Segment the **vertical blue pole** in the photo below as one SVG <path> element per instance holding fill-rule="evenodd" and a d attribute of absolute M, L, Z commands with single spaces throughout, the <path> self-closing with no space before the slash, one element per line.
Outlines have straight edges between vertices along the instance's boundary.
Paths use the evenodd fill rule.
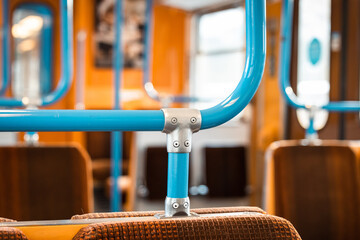
<path fill-rule="evenodd" d="M 172 198 L 184 198 L 188 197 L 188 189 L 189 167 L 189 153 L 168 153 L 168 176 L 167 193 L 167 197 Z"/>
<path fill-rule="evenodd" d="M 153 15 L 152 17 L 153 5 L 153 0 L 146 0 L 145 20 L 144 29 L 144 48 L 143 69 L 143 85 L 144 85 L 149 82 L 150 82 L 150 68 L 151 48 L 152 42 L 151 38 L 152 30 L 152 21 Z"/>
<path fill-rule="evenodd" d="M 115 35 L 113 55 L 113 68 L 115 73 L 114 76 L 114 89 L 115 93 L 114 104 L 114 110 L 121 110 L 120 103 L 120 96 L 119 91 L 120 91 L 123 61 L 122 56 L 121 32 L 122 20 L 122 5 L 121 0 L 116 0 L 115 5 Z M 111 192 L 111 199 L 110 203 L 111 207 L 111 211 L 121 211 L 121 191 L 119 191 L 118 183 L 118 179 L 121 174 L 122 170 L 122 132 L 116 131 L 112 133 L 112 143 L 111 147 L 112 153 L 112 178 L 113 182 Z"/>
<path fill-rule="evenodd" d="M 305 134 L 307 139 L 309 138 L 313 138 L 315 135 L 317 139 L 317 131 L 315 130 L 314 123 L 314 114 L 311 109 L 310 111 L 309 121 L 309 125 L 307 129 L 306 130 L 306 134 Z"/>
<path fill-rule="evenodd" d="M 9 53 L 10 49 L 9 42 L 9 15 L 8 13 L 9 9 L 8 4 L 8 0 L 3 0 L 2 3 L 2 66 L 3 64 L 2 73 L 2 84 L 0 90 L 0 96 L 4 95 L 8 86 L 10 77 L 9 78 L 10 60 Z"/>

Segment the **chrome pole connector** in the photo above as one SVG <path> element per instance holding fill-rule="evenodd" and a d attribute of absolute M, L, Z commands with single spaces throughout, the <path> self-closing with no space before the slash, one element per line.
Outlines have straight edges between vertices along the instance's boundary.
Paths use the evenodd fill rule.
<path fill-rule="evenodd" d="M 159 219 L 177 217 L 186 217 L 190 216 L 194 217 L 198 217 L 199 215 L 195 213 L 190 213 L 190 202 L 189 197 L 185 198 L 172 198 L 166 197 L 165 204 L 165 214 L 156 214 L 155 217 Z"/>
<path fill-rule="evenodd" d="M 200 130 L 201 124 L 201 115 L 200 111 L 196 109 L 180 108 L 164 108 L 160 110 L 162 110 L 164 114 L 165 118 L 165 122 L 164 129 L 161 131 L 167 134 L 167 151 L 173 153 L 187 153 L 191 152 L 192 134 Z"/>

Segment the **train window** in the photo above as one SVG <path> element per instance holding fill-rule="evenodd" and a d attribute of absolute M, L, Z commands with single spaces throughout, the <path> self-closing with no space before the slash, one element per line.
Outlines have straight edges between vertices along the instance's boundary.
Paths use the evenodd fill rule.
<path fill-rule="evenodd" d="M 192 95 L 205 100 L 204 102 L 196 103 L 194 107 L 202 109 L 212 106 L 220 100 L 224 100 L 236 86 L 242 74 L 245 61 L 245 11 L 243 6 L 204 14 L 197 16 L 196 38 L 196 46 L 194 50 L 191 75 L 190 92 Z"/>
<path fill-rule="evenodd" d="M 52 80 L 52 51 L 53 47 L 52 34 L 52 29 L 53 19 L 51 10 L 47 6 L 38 4 L 22 4 L 13 11 L 11 34 L 13 38 L 13 67 L 12 87 L 13 95 L 17 98 L 21 98 L 28 97 L 30 100 L 35 101 L 43 95 L 51 91 Z"/>
<path fill-rule="evenodd" d="M 299 5 L 298 44 L 298 51 L 297 90 L 297 94 L 301 103 L 320 106 L 329 103 L 330 76 L 331 22 L 331 0 L 300 0 Z M 319 130 L 325 126 L 328 118 L 328 111 L 320 110 L 315 113 L 314 124 L 315 129 Z M 309 124 L 309 112 L 303 109 L 297 109 L 297 116 L 302 127 L 307 128 Z"/>

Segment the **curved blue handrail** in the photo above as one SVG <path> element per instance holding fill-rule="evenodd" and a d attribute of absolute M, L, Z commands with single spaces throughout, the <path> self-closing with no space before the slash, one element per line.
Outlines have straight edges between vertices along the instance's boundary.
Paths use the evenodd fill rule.
<path fill-rule="evenodd" d="M 337 111 L 341 112 L 360 111 L 360 101 L 351 101 L 331 102 L 325 105 L 321 106 L 312 106 L 301 103 L 291 87 L 290 78 L 291 49 L 292 37 L 293 11 L 294 13 L 294 0 L 283 0 L 282 12 L 281 23 L 281 38 L 280 61 L 280 89 L 288 104 L 295 108 L 311 109 L 312 107 L 321 108 L 328 111 Z"/>
<path fill-rule="evenodd" d="M 60 79 L 55 90 L 41 98 L 39 105 L 42 106 L 46 106 L 54 103 L 60 100 L 66 93 L 69 89 L 72 83 L 73 69 L 73 44 L 72 46 L 73 36 L 72 26 L 73 20 L 72 12 L 73 6 L 73 0 L 59 0 L 60 8 L 61 24 L 60 28 L 61 36 L 61 74 Z M 13 107 L 23 107 L 27 105 L 21 99 L 9 98 L 0 98 L 0 106 Z M 9 63 L 9 55 L 6 50 L 3 55 L 3 63 Z M 6 67 L 3 69 L 7 69 L 3 75 L 5 81 L 5 74 L 7 79 L 9 79 L 9 65 L 6 64 Z M 3 50 L 5 47 L 9 49 L 7 40 L 3 45 Z M 8 0 L 4 0 L 6 6 Z M 6 32 L 8 33 L 8 29 Z"/>
<path fill-rule="evenodd" d="M 164 113 L 160 110 L 151 111 L 131 110 L 0 110 L 0 131 L 107 131 L 111 130 L 124 131 L 161 131 L 164 126 Z M 211 128 L 224 123 L 237 115 L 250 101 L 254 95 L 260 83 L 264 69 L 265 61 L 266 46 L 265 30 L 266 32 L 265 9 L 266 5 L 264 0 L 246 0 L 246 62 L 242 78 L 233 93 L 227 98 L 219 104 L 211 108 L 205 110 L 201 110 L 202 120 L 201 129 Z"/>
<path fill-rule="evenodd" d="M 2 14 L 1 12 L 2 18 L 2 61 L 3 65 L 2 72 L 2 84 L 0 90 L 0 96 L 4 95 L 9 85 L 10 80 L 9 67 L 9 50 L 10 52 L 9 45 L 9 18 L 8 13 L 9 9 L 8 4 L 8 0 L 3 0 L 2 3 Z"/>
<path fill-rule="evenodd" d="M 150 98 L 157 101 L 161 102 L 163 100 L 160 93 L 154 88 L 150 76 L 150 65 L 152 38 L 151 36 L 153 31 L 152 29 L 153 25 L 153 0 L 146 0 L 145 21 L 144 29 L 145 33 L 144 44 L 144 50 L 143 73 L 143 84 L 145 91 Z M 185 103 L 201 101 L 201 98 L 182 95 L 177 95 L 173 96 L 166 96 L 166 100 L 172 103 Z"/>
<path fill-rule="evenodd" d="M 246 6 L 246 59 L 244 71 L 241 79 L 238 85 L 231 95 L 219 104 L 214 107 L 201 111 L 202 119 L 202 124 L 201 129 L 211 128 L 224 123 L 236 116 L 239 112 L 243 110 L 253 97 L 260 83 L 264 71 L 266 52 L 266 21 L 265 17 L 266 5 L 264 0 L 255 0 L 251 1 L 246 1 L 245 8 Z"/>

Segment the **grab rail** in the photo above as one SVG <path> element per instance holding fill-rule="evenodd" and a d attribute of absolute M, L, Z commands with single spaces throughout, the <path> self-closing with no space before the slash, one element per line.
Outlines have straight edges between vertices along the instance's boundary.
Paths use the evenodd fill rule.
<path fill-rule="evenodd" d="M 0 131 L 112 131 L 161 131 L 164 127 L 164 113 L 160 110 L 0 110 Z M 206 129 L 214 127 L 224 123 L 237 115 L 250 101 L 254 95 L 260 83 L 264 69 L 265 61 L 266 44 L 265 35 L 266 28 L 265 17 L 265 0 L 246 0 L 246 59 L 244 71 L 241 79 L 235 90 L 223 101 L 217 105 L 209 109 L 201 110 L 202 122 L 201 129 Z"/>
<path fill-rule="evenodd" d="M 165 217 L 175 216 L 179 213 L 191 216 L 188 195 L 189 153 L 191 149 L 191 134 L 201 129 L 211 128 L 226 122 L 243 110 L 253 97 L 260 83 L 264 69 L 265 61 L 266 42 L 265 33 L 266 29 L 265 12 L 265 0 L 246 0 L 246 59 L 244 72 L 238 85 L 231 95 L 214 107 L 205 110 L 183 109 L 141 110 L 0 110 L 0 131 L 162 131 L 167 133 L 168 163 L 168 190 L 165 202 Z M 119 200 L 115 198 L 112 204 L 114 208 Z M 120 170 L 114 166 L 116 172 Z M 119 68 L 115 71 L 119 74 Z M 178 117 L 172 117 L 174 113 Z"/>
<path fill-rule="evenodd" d="M 73 47 L 72 43 L 73 39 L 72 27 L 73 19 L 72 13 L 73 7 L 73 0 L 59 0 L 60 8 L 61 22 L 60 26 L 61 36 L 61 74 L 60 79 L 55 90 L 52 92 L 42 97 L 39 103 L 34 104 L 41 106 L 46 106 L 54 103 L 60 100 L 65 94 L 69 89 L 72 83 L 73 71 Z M 9 63 L 9 43 L 7 35 L 8 33 L 8 23 L 6 27 L 7 31 L 4 31 L 5 35 L 4 37 L 7 37 L 3 43 L 3 51 L 4 49 L 3 60 L 4 67 L 3 74 L 3 80 L 7 84 L 9 77 L 9 66 L 6 64 Z M 0 106 L 11 107 L 24 107 L 30 104 L 28 99 L 4 98 L 0 98 Z M 6 7 L 8 4 L 8 0 L 4 0 L 3 2 Z M 7 12 L 6 10 L 2 12 Z M 7 15 L 3 17 L 7 17 Z"/>
<path fill-rule="evenodd" d="M 325 105 L 317 106 L 306 105 L 302 103 L 298 98 L 294 92 L 290 82 L 290 70 L 291 54 L 292 32 L 293 17 L 294 7 L 294 0 L 283 0 L 282 14 L 281 21 L 281 36 L 280 61 L 280 89 L 288 104 L 295 108 L 311 109 L 312 108 L 320 108 L 328 111 L 349 112 L 353 111 L 354 112 L 360 111 L 360 101 L 348 101 L 330 102 Z"/>
<path fill-rule="evenodd" d="M 123 64 L 123 53 L 121 41 L 121 28 L 123 20 L 122 9 L 122 0 L 116 0 L 115 3 L 114 13 L 115 17 L 115 38 L 113 56 L 114 83 L 114 110 L 121 110 L 121 104 L 120 93 L 122 76 Z M 110 207 L 113 212 L 117 211 L 121 211 L 122 208 L 121 191 L 119 191 L 118 183 L 118 179 L 122 172 L 122 132 L 118 131 L 112 131 L 111 134 L 111 173 L 112 179 L 111 192 Z"/>

